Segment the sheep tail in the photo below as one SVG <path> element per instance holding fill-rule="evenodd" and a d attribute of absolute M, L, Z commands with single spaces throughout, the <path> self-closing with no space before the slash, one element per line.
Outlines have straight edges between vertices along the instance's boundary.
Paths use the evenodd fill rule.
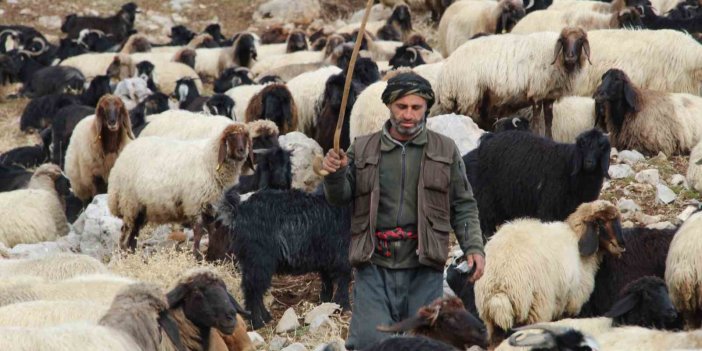
<path fill-rule="evenodd" d="M 488 299 L 485 310 L 485 316 L 493 321 L 493 324 L 504 330 L 508 330 L 512 328 L 514 320 L 514 313 L 511 301 L 506 294 L 502 292 L 498 292 Z"/>

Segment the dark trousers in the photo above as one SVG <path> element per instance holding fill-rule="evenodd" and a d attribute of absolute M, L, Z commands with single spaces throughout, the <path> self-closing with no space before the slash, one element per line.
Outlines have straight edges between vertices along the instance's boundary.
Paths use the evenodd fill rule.
<path fill-rule="evenodd" d="M 393 335 L 377 331 L 376 326 L 381 325 L 390 325 L 415 315 L 419 308 L 430 303 L 443 295 L 443 272 L 425 266 L 411 269 L 387 269 L 373 264 L 369 264 L 355 270 L 353 308 L 349 334 L 346 344 L 347 350 L 359 350 L 375 342 Z"/>

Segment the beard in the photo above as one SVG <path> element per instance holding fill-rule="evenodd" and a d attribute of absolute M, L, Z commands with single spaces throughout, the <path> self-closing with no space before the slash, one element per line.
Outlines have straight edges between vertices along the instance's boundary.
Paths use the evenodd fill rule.
<path fill-rule="evenodd" d="M 414 127 L 408 128 L 402 126 L 399 121 L 391 117 L 390 122 L 393 128 L 401 135 L 409 137 L 416 135 L 420 131 L 421 131 L 425 124 L 427 118 L 423 118 L 419 123 L 417 123 Z"/>

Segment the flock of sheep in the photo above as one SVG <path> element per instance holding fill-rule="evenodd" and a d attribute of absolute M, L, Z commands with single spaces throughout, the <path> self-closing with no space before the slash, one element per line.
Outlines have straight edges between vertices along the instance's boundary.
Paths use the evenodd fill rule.
<path fill-rule="evenodd" d="M 7 247 L 58 240 L 94 198 L 106 194 L 110 214 L 122 221 L 119 249 L 131 255 L 141 246 L 140 231 L 148 224 L 180 224 L 193 229 L 193 261 L 233 260 L 239 268 L 245 309 L 238 304 L 218 275 L 202 269 L 184 273 L 168 293 L 146 283 L 108 274 L 102 263 L 82 254 L 61 254 L 31 259 L 14 257 L 9 250 L 0 261 L 0 345 L 9 350 L 79 349 L 130 350 L 244 350 L 252 348 L 242 314 L 256 330 L 273 320 L 263 301 L 274 274 L 320 273 L 320 301 L 336 301 L 343 310 L 350 310 L 349 289 L 353 271 L 348 261 L 350 208 L 333 207 L 324 200 L 319 165 L 322 154 L 331 149 L 353 45 L 360 29 L 360 14 L 333 25 L 316 22 L 302 29 L 291 25 L 274 26 L 260 33 L 241 32 L 227 38 L 216 23 L 197 33 L 182 25 L 171 27 L 170 43 L 155 43 L 133 29 L 139 6 L 127 2 L 111 17 L 66 16 L 61 29 L 66 36 L 54 44 L 34 28 L 18 25 L 0 25 L 0 85 L 21 84 L 20 95 L 31 98 L 20 117 L 20 130 L 41 135 L 42 144 L 15 148 L 0 155 L 0 243 Z M 432 83 L 438 101 L 430 111 L 426 127 L 452 137 L 462 154 L 480 213 L 480 225 L 486 240 L 486 274 L 473 286 L 453 262 L 447 269 L 447 281 L 456 295 L 423 307 L 415 317 L 392 326 L 378 326 L 389 332 L 408 332 L 416 336 L 391 338 L 369 349 L 448 350 L 467 348 L 557 350 L 656 350 L 702 347 L 702 249 L 696 237 L 702 230 L 702 211 L 693 214 L 677 229 L 622 228 L 619 208 L 598 198 L 609 171 L 611 148 L 636 150 L 646 155 L 689 155 L 687 181 L 694 190 L 702 191 L 702 6 L 696 1 L 614 0 L 610 3 L 585 0 L 410 0 L 406 2 L 385 0 L 373 7 L 353 74 L 340 146 L 346 149 L 355 137 L 379 131 L 390 114 L 380 98 L 388 79 L 399 72 L 414 71 Z M 412 15 L 431 9 L 439 46 L 432 49 L 424 35 L 413 29 Z"/>

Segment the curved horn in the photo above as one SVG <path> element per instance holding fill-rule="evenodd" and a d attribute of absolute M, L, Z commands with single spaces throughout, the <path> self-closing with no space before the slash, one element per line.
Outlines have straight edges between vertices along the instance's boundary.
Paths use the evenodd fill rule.
<path fill-rule="evenodd" d="M 533 0 L 529 0 L 527 4 L 524 8 L 526 10 L 527 10 L 534 6 L 535 5 L 535 1 Z"/>
<path fill-rule="evenodd" d="M 516 128 L 518 128 L 519 117 L 516 117 L 512 119 L 512 125 Z"/>
<path fill-rule="evenodd" d="M 413 55 L 412 61 L 414 62 L 416 61 L 419 54 L 416 48 L 412 47 L 408 47 L 407 50 L 407 51 L 412 53 Z"/>

